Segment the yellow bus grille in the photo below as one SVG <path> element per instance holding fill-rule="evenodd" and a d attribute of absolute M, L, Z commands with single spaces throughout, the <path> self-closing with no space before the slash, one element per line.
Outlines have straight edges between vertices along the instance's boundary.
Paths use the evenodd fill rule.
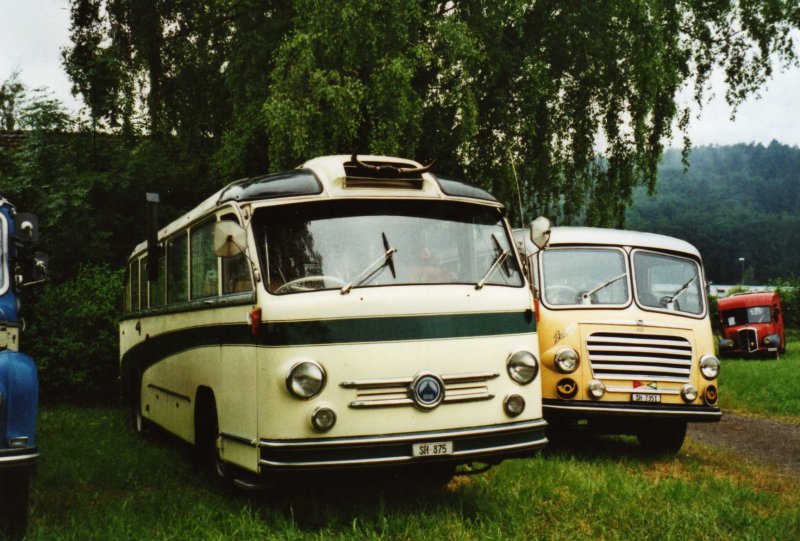
<path fill-rule="evenodd" d="M 687 339 L 677 336 L 608 332 L 598 332 L 589 335 L 586 346 L 589 361 L 594 377 L 598 379 L 623 379 L 657 381 L 688 381 L 690 377 L 692 358 L 692 347 Z"/>

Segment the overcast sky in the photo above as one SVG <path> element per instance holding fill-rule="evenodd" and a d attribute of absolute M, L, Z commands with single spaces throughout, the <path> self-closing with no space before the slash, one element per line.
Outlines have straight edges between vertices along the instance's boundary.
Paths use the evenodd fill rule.
<path fill-rule="evenodd" d="M 78 109 L 82 102 L 71 96 L 69 83 L 60 62 L 60 50 L 68 44 L 68 0 L 0 0 L 0 81 L 4 80 L 16 69 L 20 69 L 20 79 L 31 88 L 46 87 L 71 109 Z M 716 98 L 705 106 L 699 119 L 693 118 L 690 133 L 693 146 L 758 142 L 767 144 L 774 139 L 786 144 L 800 146 L 800 68 L 793 68 L 786 72 L 776 74 L 762 90 L 760 98 L 751 98 L 740 107 L 735 122 L 729 120 L 731 112 L 724 100 L 724 87 L 719 86 Z M 676 139 L 672 145 L 681 146 L 681 139 Z"/>

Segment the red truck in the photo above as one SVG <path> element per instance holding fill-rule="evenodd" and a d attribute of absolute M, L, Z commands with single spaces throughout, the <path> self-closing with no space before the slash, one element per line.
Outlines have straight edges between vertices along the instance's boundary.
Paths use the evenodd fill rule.
<path fill-rule="evenodd" d="M 718 305 L 722 334 L 720 341 L 720 353 L 728 355 L 744 355 L 767 354 L 777 359 L 785 350 L 784 320 L 781 307 L 780 297 L 776 291 L 735 294 L 718 300 Z"/>

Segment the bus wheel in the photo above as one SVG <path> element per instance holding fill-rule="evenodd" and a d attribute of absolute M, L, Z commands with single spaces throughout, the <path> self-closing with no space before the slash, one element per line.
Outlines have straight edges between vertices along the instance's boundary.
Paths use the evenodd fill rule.
<path fill-rule="evenodd" d="M 674 454 L 678 452 L 682 446 L 685 438 L 687 427 L 686 421 L 657 421 L 641 428 L 637 434 L 637 438 L 641 447 L 648 452 L 656 454 Z"/>
<path fill-rule="evenodd" d="M 6 534 L 11 538 L 22 538 L 27 528 L 29 491 L 31 469 L 19 469 L 0 470 L 0 535 Z"/>
<path fill-rule="evenodd" d="M 219 433 L 218 417 L 215 399 L 213 393 L 208 389 L 201 389 L 197 394 L 195 410 L 195 453 L 198 464 L 206 470 L 210 470 L 220 479 L 228 479 L 224 462 L 220 459 L 217 444 Z"/>

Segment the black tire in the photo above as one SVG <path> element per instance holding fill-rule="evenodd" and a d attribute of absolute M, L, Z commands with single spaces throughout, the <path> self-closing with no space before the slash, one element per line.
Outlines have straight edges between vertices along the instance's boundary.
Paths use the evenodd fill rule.
<path fill-rule="evenodd" d="M 21 539 L 27 530 L 28 510 L 31 471 L 29 468 L 19 469 L 0 470 L 0 533 L 4 534 L 11 539 Z"/>
<path fill-rule="evenodd" d="M 643 450 L 653 454 L 674 454 L 678 452 L 684 443 L 687 429 L 687 425 L 686 421 L 656 421 L 639 429 L 637 436 L 639 443 Z"/>

